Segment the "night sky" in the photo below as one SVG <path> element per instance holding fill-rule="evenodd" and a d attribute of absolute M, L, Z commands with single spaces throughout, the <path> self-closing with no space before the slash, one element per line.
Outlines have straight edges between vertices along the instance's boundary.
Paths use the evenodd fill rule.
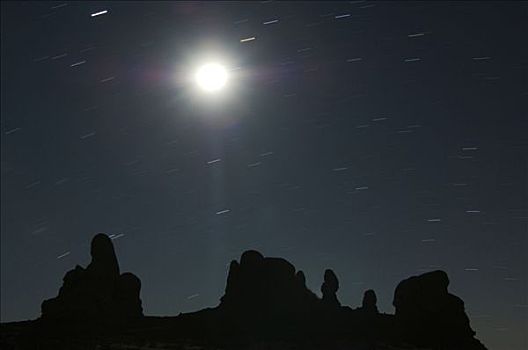
<path fill-rule="evenodd" d="M 172 315 L 217 305 L 225 287 L 227 264 L 248 249 L 257 249 L 265 255 L 284 257 L 306 273 L 308 286 L 318 293 L 326 267 L 334 269 L 340 280 L 339 298 L 344 305 L 359 306 L 364 289 L 376 289 L 381 312 L 393 313 L 392 296 L 397 283 L 408 276 L 443 268 L 451 278 L 450 291 L 463 299 L 478 337 L 491 349 L 528 349 L 528 227 L 528 140 L 528 3 L 347 2 L 248 2 L 244 3 L 140 2 L 1 2 L 1 321 L 37 318 L 42 300 L 56 295 L 66 271 L 89 262 L 89 242 L 98 231 L 112 235 L 122 271 L 130 271 L 141 277 L 143 305 L 146 315 Z M 199 91 L 190 77 L 203 58 L 221 57 L 230 75 L 225 89 L 215 95 Z"/>

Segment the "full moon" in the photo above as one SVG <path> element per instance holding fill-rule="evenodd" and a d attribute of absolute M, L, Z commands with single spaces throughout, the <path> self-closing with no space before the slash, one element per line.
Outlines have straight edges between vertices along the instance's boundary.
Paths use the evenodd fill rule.
<path fill-rule="evenodd" d="M 227 82 L 228 77 L 226 68 L 220 64 L 216 63 L 207 63 L 198 69 L 195 76 L 196 82 L 201 89 L 207 92 L 216 92 L 223 89 Z"/>

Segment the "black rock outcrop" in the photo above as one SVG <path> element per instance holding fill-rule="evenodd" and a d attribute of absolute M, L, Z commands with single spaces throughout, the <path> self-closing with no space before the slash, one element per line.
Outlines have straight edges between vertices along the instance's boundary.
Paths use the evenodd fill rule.
<path fill-rule="evenodd" d="M 465 312 L 463 300 L 448 292 L 449 279 L 445 271 L 435 271 L 416 276 L 401 281 L 395 290 L 393 304 L 396 310 L 395 317 L 398 328 L 398 332 L 405 341 L 422 346 L 439 345 L 446 346 L 454 344 L 469 344 L 474 342 L 475 333 L 470 326 L 468 317 Z"/>
<path fill-rule="evenodd" d="M 58 296 L 42 302 L 42 318 L 17 339 L 31 339 L 29 349 L 57 349 L 55 341 L 68 338 L 66 350 L 80 339 L 127 339 L 133 342 L 139 339 L 182 344 L 208 344 L 216 350 L 221 345 L 240 349 L 258 344 L 290 344 L 293 348 L 320 349 L 389 349 L 411 349 L 416 348 L 462 350 L 483 350 L 487 349 L 475 338 L 461 299 L 448 292 L 449 279 L 444 271 L 435 271 L 406 279 L 397 286 L 394 295 L 395 315 L 379 313 L 376 294 L 373 290 L 365 290 L 361 306 L 355 309 L 342 305 L 338 299 L 339 281 L 335 273 L 328 268 L 325 272 L 321 299 L 307 288 L 305 275 L 284 258 L 264 257 L 261 253 L 252 250 L 244 252 L 239 261 L 231 261 L 224 294 L 218 306 L 180 315 L 176 317 L 143 317 L 140 297 L 141 281 L 131 273 L 121 274 L 112 242 L 108 236 L 99 233 L 93 239 L 91 248 L 92 262 L 85 268 L 77 266 L 66 274 Z M 42 341 L 49 338 L 49 346 L 41 347 Z"/>
<path fill-rule="evenodd" d="M 395 291 L 394 304 L 396 308 L 396 315 L 380 314 L 377 307 L 377 297 L 373 290 L 365 291 L 361 307 L 354 310 L 346 306 L 342 306 L 337 297 L 339 281 L 335 273 L 330 269 L 326 270 L 321 288 L 322 298 L 319 298 L 307 288 L 304 273 L 296 270 L 292 264 L 281 258 L 265 257 L 257 251 L 245 251 L 239 261 L 231 261 L 224 295 L 219 306 L 208 313 L 215 323 L 221 323 L 226 329 L 255 337 L 265 337 L 270 334 L 279 335 L 281 331 L 287 330 L 288 335 L 297 334 L 302 337 L 315 334 L 353 339 L 362 338 L 372 342 L 380 341 L 430 346 L 443 345 L 454 345 L 469 349 L 484 349 L 475 338 L 461 300 L 446 291 L 449 282 L 445 272 L 439 271 L 429 273 L 402 281 Z M 195 321 L 199 324 L 200 315 L 196 314 Z"/>
<path fill-rule="evenodd" d="M 41 320 L 84 321 L 102 320 L 115 322 L 143 316 L 140 295 L 141 281 L 131 273 L 120 274 L 118 262 L 111 239 L 106 234 L 96 234 L 91 243 L 91 263 L 85 268 L 78 265 L 67 273 L 63 279 L 63 284 L 57 297 L 46 300 L 42 304 L 41 309 L 42 313 Z"/>
<path fill-rule="evenodd" d="M 331 269 L 326 269 L 324 275 L 324 281 L 321 287 L 322 298 L 322 302 L 325 306 L 332 307 L 340 307 L 341 305 L 337 297 L 337 291 L 339 288 L 339 282 L 337 277 Z"/>
<path fill-rule="evenodd" d="M 379 312 L 377 306 L 377 297 L 374 290 L 370 289 L 366 291 L 365 290 L 362 302 L 362 306 L 360 308 L 361 311 L 368 314 L 378 314 Z"/>
<path fill-rule="evenodd" d="M 246 326 L 274 320 L 290 320 L 295 319 L 312 308 L 317 303 L 317 297 L 305 286 L 305 277 L 302 271 L 296 271 L 294 266 L 286 260 L 281 258 L 265 257 L 257 251 L 250 250 L 243 253 L 240 259 L 240 263 L 236 261 L 231 262 L 224 295 L 219 306 L 219 311 L 233 319 L 242 320 Z"/>

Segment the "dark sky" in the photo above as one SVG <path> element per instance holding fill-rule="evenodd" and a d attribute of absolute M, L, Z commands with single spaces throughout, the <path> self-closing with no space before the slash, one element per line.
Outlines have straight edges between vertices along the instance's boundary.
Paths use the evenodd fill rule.
<path fill-rule="evenodd" d="M 223 292 L 228 263 L 247 249 L 259 249 L 264 255 L 285 257 L 306 273 L 308 285 L 318 292 L 325 268 L 333 268 L 340 279 L 339 297 L 344 304 L 358 306 L 364 289 L 376 289 L 381 311 L 393 313 L 392 294 L 399 280 L 428 270 L 445 269 L 451 278 L 450 290 L 463 299 L 478 337 L 492 349 L 526 349 L 528 320 L 527 201 L 528 29 L 527 3 L 353 2 L 156 3 L 96 2 L 1 2 L 1 321 L 37 318 L 42 300 L 56 295 L 65 271 L 89 262 L 89 241 L 96 232 L 112 234 L 122 271 L 132 271 L 141 278 L 144 310 L 149 315 L 171 315 L 216 305 Z M 214 96 L 199 92 L 188 78 L 204 55 L 214 53 L 225 59 L 231 76 L 225 90 Z M 93 13 L 104 10 L 108 13 L 92 17 Z"/>

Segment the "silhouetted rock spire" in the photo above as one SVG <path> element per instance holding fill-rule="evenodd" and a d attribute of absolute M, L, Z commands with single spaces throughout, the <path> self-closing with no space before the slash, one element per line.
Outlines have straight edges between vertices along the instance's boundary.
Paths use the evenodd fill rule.
<path fill-rule="evenodd" d="M 63 284 L 57 297 L 46 300 L 42 303 L 42 319 L 55 319 L 68 321 L 75 320 L 83 321 L 90 320 L 120 320 L 141 317 L 142 313 L 141 301 L 139 296 L 141 285 L 140 279 L 131 273 L 125 273 L 120 275 L 118 262 L 111 239 L 105 234 L 100 233 L 93 237 L 91 244 L 91 254 L 92 260 L 86 269 L 78 265 L 67 273 L 63 279 Z"/>
<path fill-rule="evenodd" d="M 371 314 L 375 314 L 379 313 L 377 306 L 377 297 L 375 291 L 371 289 L 370 289 L 366 291 L 365 291 L 363 296 L 362 305 L 360 309 L 365 312 Z"/>
<path fill-rule="evenodd" d="M 327 269 L 324 274 L 324 281 L 321 287 L 322 297 L 322 301 L 324 305 L 332 307 L 340 307 L 340 303 L 337 297 L 336 293 L 339 288 L 339 282 L 337 277 L 331 269 Z"/>
<path fill-rule="evenodd" d="M 90 264 L 88 265 L 87 270 L 104 278 L 110 279 L 119 274 L 119 267 L 117 259 L 111 239 L 106 234 L 100 233 L 93 237 L 91 244 L 91 248 L 90 252 L 92 259 Z"/>

